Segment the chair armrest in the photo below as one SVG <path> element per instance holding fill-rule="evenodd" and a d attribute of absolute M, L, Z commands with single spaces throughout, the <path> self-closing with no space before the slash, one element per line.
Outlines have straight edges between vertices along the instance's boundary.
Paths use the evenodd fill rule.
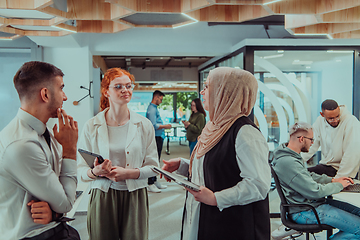
<path fill-rule="evenodd" d="M 322 227 L 322 225 L 319 218 L 318 214 L 316 210 L 312 205 L 308 204 L 281 204 L 282 206 L 287 207 L 302 207 L 307 208 L 311 210 L 312 210 L 315 215 L 317 222 L 317 224 L 320 226 L 318 227 Z"/>

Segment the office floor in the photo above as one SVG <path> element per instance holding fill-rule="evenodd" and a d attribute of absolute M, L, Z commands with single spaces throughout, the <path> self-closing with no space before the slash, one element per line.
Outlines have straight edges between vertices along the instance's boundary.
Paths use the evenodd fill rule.
<path fill-rule="evenodd" d="M 182 213 L 185 199 L 185 189 L 175 183 L 166 183 L 162 178 L 160 182 L 169 186 L 165 189 L 163 189 L 161 193 L 149 193 L 150 212 L 149 219 L 150 224 L 149 225 L 150 230 L 149 233 L 149 240 L 179 240 L 180 238 Z M 86 223 L 86 218 L 88 198 L 87 192 L 82 193 L 85 194 L 82 199 L 75 215 L 75 220 L 70 224 L 79 231 L 82 240 L 87 240 L 88 238 Z M 165 154 L 166 144 L 165 142 L 161 158 L 166 160 L 177 157 L 189 158 L 189 147 L 186 145 L 179 145 L 179 141 L 170 142 L 170 155 Z M 270 212 L 279 212 L 279 205 L 280 201 L 276 191 L 272 191 L 269 193 L 270 207 Z M 271 219 L 271 229 L 272 231 L 278 228 L 281 223 L 280 219 Z M 324 232 L 315 235 L 317 240 L 326 240 L 326 233 Z M 304 235 L 296 239 L 302 240 L 306 238 Z M 311 236 L 310 239 L 314 239 Z"/>

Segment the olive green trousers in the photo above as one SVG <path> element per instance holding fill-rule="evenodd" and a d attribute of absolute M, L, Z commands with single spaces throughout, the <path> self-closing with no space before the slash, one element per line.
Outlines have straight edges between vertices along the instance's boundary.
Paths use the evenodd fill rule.
<path fill-rule="evenodd" d="M 108 192 L 104 192 L 99 189 L 91 189 L 87 217 L 87 225 L 90 240 L 148 240 L 148 235 L 149 225 L 148 221 L 149 217 L 149 211 L 148 196 L 146 188 L 136 190 L 132 192 L 115 190 L 110 188 Z"/>

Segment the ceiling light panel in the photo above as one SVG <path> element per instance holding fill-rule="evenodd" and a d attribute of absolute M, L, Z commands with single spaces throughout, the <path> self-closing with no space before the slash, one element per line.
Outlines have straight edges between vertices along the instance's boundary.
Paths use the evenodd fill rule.
<path fill-rule="evenodd" d="M 178 24 L 184 22 L 189 21 L 189 18 L 181 14 L 156 13 L 138 13 L 122 18 L 121 19 L 133 24 L 138 25 L 171 25 Z"/>
<path fill-rule="evenodd" d="M 54 16 L 35 10 L 26 10 L 8 9 L 0 9 L 0 16 L 7 18 L 16 18 L 39 19 L 50 19 L 54 18 Z"/>
<path fill-rule="evenodd" d="M 0 32 L 0 37 L 11 37 L 16 35 L 14 34 L 4 32 Z"/>
<path fill-rule="evenodd" d="M 267 59 L 276 58 L 282 57 L 285 55 L 283 54 L 276 54 L 278 55 L 274 55 L 264 56 L 263 59 Z"/>
<path fill-rule="evenodd" d="M 307 61 L 295 60 L 291 63 L 294 65 L 309 65 L 313 63 L 313 61 Z"/>
<path fill-rule="evenodd" d="M 36 31 L 62 31 L 62 29 L 49 26 L 32 26 L 16 25 L 12 25 L 12 27 L 19 29 L 25 30 Z"/>

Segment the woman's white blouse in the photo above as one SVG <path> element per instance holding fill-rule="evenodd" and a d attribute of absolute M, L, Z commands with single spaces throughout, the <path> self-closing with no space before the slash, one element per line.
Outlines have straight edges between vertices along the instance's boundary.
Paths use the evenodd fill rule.
<path fill-rule="evenodd" d="M 221 212 L 225 208 L 236 205 L 244 205 L 261 200 L 265 199 L 270 189 L 271 177 L 270 168 L 268 162 L 268 146 L 266 141 L 260 131 L 249 125 L 244 125 L 239 131 L 235 142 L 236 160 L 241 171 L 240 175 L 243 179 L 234 186 L 215 193 L 218 208 Z M 187 193 L 188 196 L 185 203 L 186 211 L 184 217 L 184 224 L 183 228 L 184 240 L 197 240 L 200 209 L 200 203 L 195 200 L 192 194 Z M 201 186 L 205 186 L 204 179 L 203 167 L 204 155 L 199 160 L 195 156 L 192 167 L 192 174 L 191 181 Z M 177 172 L 185 176 L 188 174 L 189 160 L 185 159 L 181 159 L 180 167 Z"/>

